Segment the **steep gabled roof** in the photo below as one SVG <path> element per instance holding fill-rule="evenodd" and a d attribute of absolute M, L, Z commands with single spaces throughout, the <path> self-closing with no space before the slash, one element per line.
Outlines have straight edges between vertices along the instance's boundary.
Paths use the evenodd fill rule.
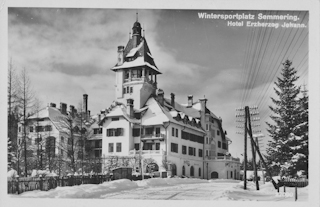
<path fill-rule="evenodd" d="M 161 125 L 167 122 L 175 123 L 179 125 L 185 126 L 189 128 L 191 128 L 197 131 L 205 133 L 203 129 L 200 127 L 199 129 L 198 127 L 187 124 L 181 121 L 177 121 L 174 117 L 178 115 L 178 113 L 171 111 L 170 111 L 165 107 L 161 106 L 155 99 L 154 97 L 150 97 L 146 103 L 147 107 L 148 105 L 148 109 L 147 111 L 144 115 L 142 119 L 142 125 Z M 192 116 L 191 119 L 192 121 Z"/>
<path fill-rule="evenodd" d="M 161 73 L 157 67 L 152 56 L 146 40 L 143 36 L 140 43 L 137 47 L 133 47 L 133 39 L 130 39 L 127 44 L 127 45 L 124 50 L 124 60 L 123 64 L 119 65 L 117 64 L 110 70 L 115 70 L 120 69 L 129 68 L 141 66 L 146 66 L 154 70 L 156 73 L 161 74 Z M 135 60 L 130 60 L 133 59 Z"/>

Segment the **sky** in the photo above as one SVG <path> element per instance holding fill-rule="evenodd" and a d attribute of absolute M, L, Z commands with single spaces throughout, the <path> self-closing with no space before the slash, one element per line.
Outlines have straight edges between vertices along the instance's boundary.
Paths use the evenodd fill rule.
<path fill-rule="evenodd" d="M 309 16 L 308 12 L 296 11 L 264 11 L 253 10 L 249 11 L 231 10 L 175 10 L 105 9 L 51 8 L 16 8 L 10 7 L 8 11 L 8 60 L 12 59 L 13 64 L 18 73 L 23 67 L 27 70 L 35 93 L 45 107 L 50 102 L 58 104 L 63 102 L 77 107 L 82 100 L 82 94 L 89 94 L 88 107 L 92 114 L 97 114 L 101 110 L 109 107 L 115 99 L 115 73 L 109 69 L 117 63 L 117 46 L 126 45 L 138 11 L 138 19 L 145 31 L 145 36 L 156 64 L 162 74 L 157 77 L 158 87 L 164 90 L 165 97 L 170 97 L 169 93 L 174 93 L 176 100 L 180 103 L 187 103 L 187 96 L 192 94 L 195 101 L 204 97 L 208 99 L 207 106 L 212 112 L 223 120 L 223 128 L 227 131 L 227 135 L 232 141 L 229 150 L 233 156 L 242 158 L 243 148 L 243 135 L 237 134 L 236 122 L 236 107 L 258 105 L 261 119 L 260 123 L 262 132 L 265 136 L 262 140 L 262 148 L 267 147 L 266 142 L 270 139 L 266 130 L 266 121 L 270 121 L 271 110 L 267 106 L 272 105 L 270 97 L 277 97 L 272 89 L 281 69 L 281 64 L 287 59 L 291 60 L 300 78 L 296 83 L 308 89 L 308 48 Z M 244 26 L 231 26 L 226 19 L 205 19 L 199 18 L 199 13 L 231 15 L 236 14 L 254 15 L 254 20 L 229 20 L 233 22 L 243 22 Z M 306 28 L 296 28 L 250 27 L 246 25 L 248 21 L 255 22 L 280 23 L 304 23 Z M 258 14 L 267 15 L 284 15 L 297 16 L 299 20 L 258 20 Z"/>

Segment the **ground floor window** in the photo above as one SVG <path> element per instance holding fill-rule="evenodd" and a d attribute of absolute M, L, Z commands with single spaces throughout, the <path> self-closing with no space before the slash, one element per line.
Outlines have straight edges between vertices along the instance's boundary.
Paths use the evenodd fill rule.
<path fill-rule="evenodd" d="M 233 176 L 233 172 L 231 170 L 230 174 L 230 178 L 234 177 Z"/>
<path fill-rule="evenodd" d="M 195 167 L 191 166 L 190 171 L 190 176 L 194 176 L 194 168 Z"/>
<path fill-rule="evenodd" d="M 213 178 L 214 179 L 219 177 L 217 171 L 216 173 L 215 171 L 211 173 L 211 178 Z"/>
<path fill-rule="evenodd" d="M 121 152 L 121 143 L 117 143 L 116 146 L 116 152 Z"/>
<path fill-rule="evenodd" d="M 183 166 L 182 169 L 182 175 L 185 175 L 185 166 Z"/>

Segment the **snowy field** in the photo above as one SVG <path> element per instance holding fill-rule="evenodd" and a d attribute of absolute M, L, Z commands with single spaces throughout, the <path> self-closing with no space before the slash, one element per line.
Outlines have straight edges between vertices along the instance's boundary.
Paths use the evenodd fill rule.
<path fill-rule="evenodd" d="M 256 192 L 254 182 L 248 182 L 247 186 L 247 190 L 243 190 L 243 182 L 235 180 L 209 180 L 173 178 L 154 178 L 141 181 L 132 181 L 125 179 L 107 182 L 98 185 L 92 184 L 69 187 L 58 187 L 49 191 L 36 191 L 26 192 L 19 195 L 8 195 L 13 198 L 87 198 L 110 199 L 128 199 L 151 200 L 226 200 L 249 201 L 294 201 L 294 188 L 286 188 L 286 195 L 283 194 L 283 187 L 280 188 L 280 196 L 270 182 L 260 186 L 260 190 Z M 308 187 L 303 188 L 298 188 L 298 201 L 308 201 Z"/>

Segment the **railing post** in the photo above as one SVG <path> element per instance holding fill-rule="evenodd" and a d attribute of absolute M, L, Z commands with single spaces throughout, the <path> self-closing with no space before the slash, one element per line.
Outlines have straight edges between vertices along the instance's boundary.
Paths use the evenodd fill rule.
<path fill-rule="evenodd" d="M 297 184 L 296 182 L 295 191 L 295 200 L 296 202 L 298 197 L 297 192 Z"/>
<path fill-rule="evenodd" d="M 39 177 L 40 179 L 39 184 L 41 192 L 43 189 L 43 182 L 41 174 Z"/>
<path fill-rule="evenodd" d="M 17 178 L 16 186 L 17 190 L 17 194 L 19 194 L 19 175 Z"/>

